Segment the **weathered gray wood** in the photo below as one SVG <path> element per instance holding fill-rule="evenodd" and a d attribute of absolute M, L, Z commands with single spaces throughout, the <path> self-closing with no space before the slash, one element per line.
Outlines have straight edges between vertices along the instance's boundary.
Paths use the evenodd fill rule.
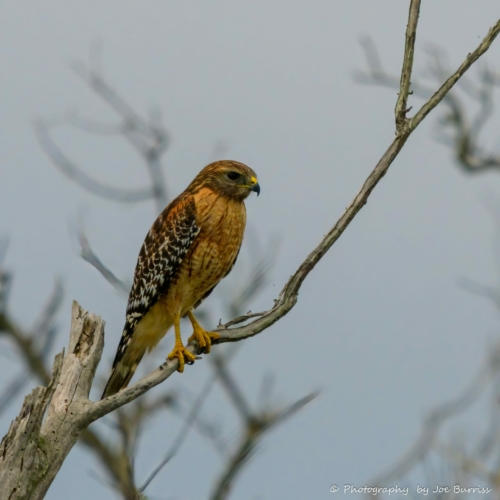
<path fill-rule="evenodd" d="M 52 378 L 47 388 L 37 387 L 26 397 L 20 414 L 12 423 L 0 446 L 0 500 L 42 500 L 66 457 L 76 442 L 80 433 L 85 426 L 82 416 L 86 413 L 86 406 L 90 403 L 88 397 L 97 366 L 99 362 L 104 344 L 104 322 L 99 317 L 85 311 L 74 301 L 72 309 L 72 320 L 69 347 L 66 355 L 58 354 L 55 359 Z"/>
<path fill-rule="evenodd" d="M 0 444 L 0 499 L 7 499 L 12 500 L 20 498 L 29 498 L 37 483 L 42 481 L 50 466 L 49 459 L 49 447 L 40 432 L 44 415 L 53 393 L 60 374 L 62 361 L 62 354 L 58 354 L 55 361 L 53 377 L 47 388 L 37 387 L 25 398 L 20 414 L 12 423 L 8 432 Z"/>
<path fill-rule="evenodd" d="M 0 500 L 42 500 L 46 493 L 67 455 L 76 442 L 80 434 L 89 424 L 125 404 L 133 400 L 174 373 L 177 367 L 177 360 L 168 360 L 159 368 L 135 384 L 106 399 L 93 403 L 88 398 L 96 369 L 100 359 L 104 343 L 104 322 L 98 317 L 83 310 L 74 301 L 72 312 L 72 322 L 70 340 L 67 356 L 57 355 L 54 363 L 51 381 L 46 388 L 40 387 L 35 389 L 26 397 L 19 416 L 14 420 L 7 434 L 0 444 Z M 257 320 L 238 328 L 219 328 L 220 338 L 216 343 L 239 341 L 260 333 L 287 314 L 295 305 L 301 285 L 311 271 L 342 234 L 367 201 L 372 191 L 385 174 L 411 134 L 419 124 L 437 105 L 469 68 L 489 47 L 500 32 L 500 19 L 474 52 L 470 54 L 456 71 L 412 118 L 406 118 L 406 100 L 409 94 L 409 86 L 413 57 L 413 46 L 420 0 L 412 0 L 407 35 L 409 42 L 406 46 L 400 92 L 396 114 L 398 124 L 396 137 L 345 212 L 301 265 L 284 287 L 273 308 L 259 315 L 248 315 L 246 319 L 259 316 Z M 197 344 L 188 346 L 191 352 L 198 352 Z M 136 491 L 130 493 L 130 498 L 140 498 Z"/>

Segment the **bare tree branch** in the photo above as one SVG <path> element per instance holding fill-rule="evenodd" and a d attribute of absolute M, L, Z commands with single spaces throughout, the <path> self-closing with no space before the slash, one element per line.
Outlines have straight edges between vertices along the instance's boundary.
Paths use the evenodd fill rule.
<path fill-rule="evenodd" d="M 100 272 L 103 277 L 121 294 L 126 297 L 130 290 L 131 284 L 119 279 L 101 260 L 94 252 L 82 227 L 79 228 L 78 236 L 80 247 L 80 254 L 82 258 Z"/>
<path fill-rule="evenodd" d="M 50 381 L 50 376 L 45 366 L 44 361 L 34 344 L 31 336 L 26 334 L 4 313 L 0 313 L 0 331 L 2 331 L 10 336 L 18 347 L 23 357 L 24 357 L 32 372 L 47 386 Z"/>
<path fill-rule="evenodd" d="M 284 409 L 279 411 L 275 414 L 255 416 L 251 419 L 251 424 L 247 428 L 244 436 L 234 455 L 230 459 L 228 465 L 216 484 L 210 498 L 212 500 L 222 500 L 227 499 L 231 491 L 232 486 L 237 476 L 240 472 L 251 456 L 264 434 L 293 415 L 316 397 L 318 393 L 312 393 Z"/>
<path fill-rule="evenodd" d="M 354 72 L 353 77 L 354 81 L 363 84 L 377 85 L 393 89 L 400 89 L 400 81 L 396 75 L 392 75 L 386 72 L 382 65 L 379 53 L 373 40 L 370 36 L 366 36 L 360 39 L 360 44 L 364 52 L 368 68 L 368 72 L 358 71 Z M 425 86 L 419 81 L 411 80 L 411 91 L 413 96 L 417 96 L 423 99 L 429 99 L 433 93 L 433 89 L 429 86 Z"/>
<path fill-rule="evenodd" d="M 3 498 L 14 500 L 25 498 L 43 498 L 68 453 L 76 442 L 83 427 L 78 425 L 78 417 L 87 400 L 91 385 L 104 343 L 103 334 L 104 323 L 98 317 L 84 312 L 74 303 L 72 327 L 68 352 L 64 357 L 60 354 L 56 356 L 52 376 L 47 388 L 36 388 L 26 399 L 20 415 L 13 423 L 8 433 L 0 445 L 0 481 Z M 43 418 L 47 408 L 47 416 Z"/>
<path fill-rule="evenodd" d="M 82 131 L 97 135 L 114 136 L 119 135 L 123 135 L 126 131 L 123 123 L 113 124 L 115 123 L 108 123 L 95 120 L 82 116 L 74 111 L 67 114 L 66 123 Z"/>
<path fill-rule="evenodd" d="M 28 370 L 18 375 L 7 387 L 0 398 L 0 412 L 4 410 L 30 379 L 33 375 L 44 383 L 51 378 L 46 367 L 46 362 L 55 338 L 56 330 L 53 323 L 62 299 L 62 285 L 56 281 L 54 291 L 46 306 L 35 325 L 32 332 L 24 332 L 8 315 L 6 309 L 0 311 L 0 331 L 9 335 L 13 342 L 18 348 Z M 96 433 L 89 429 L 84 429 L 80 435 L 80 442 L 89 447 L 99 459 L 112 478 L 118 490 L 122 492 L 124 498 L 128 500 L 134 487 L 133 479 L 130 474 L 128 463 L 124 454 L 119 451 L 115 451 L 108 447 Z"/>
<path fill-rule="evenodd" d="M 491 169 L 500 169 L 500 154 L 488 152 L 478 144 L 480 133 L 491 116 L 493 109 L 493 88 L 499 86 L 500 77 L 485 66 L 480 72 L 479 85 L 474 84 L 469 78 L 462 78 L 458 83 L 457 87 L 478 103 L 479 109 L 472 121 L 468 118 L 466 109 L 456 92 L 449 92 L 444 95 L 443 100 L 447 109 L 443 117 L 439 120 L 439 124 L 443 131 L 435 138 L 440 142 L 453 149 L 457 162 L 467 174 L 481 172 Z M 388 74 L 383 68 L 377 50 L 372 40 L 367 37 L 360 41 L 366 56 L 369 73 L 355 72 L 354 79 L 359 82 L 366 84 L 373 84 L 391 88 L 400 88 L 397 76 Z M 446 79 L 451 72 L 444 62 L 445 58 L 442 50 L 435 46 L 427 50 L 430 56 L 429 71 L 430 76 L 440 82 Z M 428 100 L 433 92 L 429 86 L 413 79 L 411 86 L 414 95 Z M 498 32 L 497 24 L 490 32 L 491 37 L 495 37 Z M 482 49 L 480 48 L 469 56 L 476 57 Z M 445 132 L 446 130 L 451 130 L 451 135 Z M 485 39 L 486 43 L 490 41 Z"/>
<path fill-rule="evenodd" d="M 385 174 L 411 134 L 422 120 L 433 108 L 437 106 L 444 96 L 472 64 L 484 53 L 494 40 L 500 29 L 500 19 L 474 52 L 468 56 L 458 69 L 424 105 L 410 121 L 410 126 L 398 134 L 366 180 L 357 195 L 334 226 L 328 232 L 317 247 L 313 250 L 286 284 L 275 303 L 274 307 L 252 322 L 241 327 L 227 329 L 220 327 L 216 329 L 220 336 L 213 344 L 239 341 L 256 335 L 269 327 L 289 312 L 297 302 L 298 293 L 304 280 L 321 259 L 342 234 L 356 215 L 366 203 L 371 192 Z M 89 410 L 88 415 L 89 423 L 133 400 L 154 386 L 162 382 L 176 371 L 178 361 L 175 359 L 167 361 L 154 371 L 135 384 L 114 395 L 96 403 Z M 195 354 L 200 354 L 194 343 L 187 348 Z"/>
<path fill-rule="evenodd" d="M 202 437 L 206 438 L 218 453 L 223 456 L 226 454 L 226 445 L 223 438 L 221 428 L 218 421 L 213 421 L 201 416 L 201 409 L 195 416 L 193 423 L 193 428 L 195 428 Z M 189 408 L 184 408 L 183 406 L 177 405 L 170 407 L 168 410 L 178 416 L 184 421 L 188 420 L 192 414 L 193 408 L 196 404 L 197 398 L 189 403 Z"/>
<path fill-rule="evenodd" d="M 460 395 L 448 402 L 441 404 L 432 411 L 425 420 L 421 434 L 409 451 L 392 467 L 388 470 L 374 478 L 368 483 L 372 485 L 384 485 L 391 484 L 404 476 L 423 459 L 428 452 L 435 443 L 435 439 L 440 428 L 445 421 L 463 411 L 467 408 L 479 397 L 487 383 L 491 380 L 492 375 L 500 370 L 500 352 L 498 345 L 490 359 L 484 364 L 471 382 Z"/>
<path fill-rule="evenodd" d="M 413 66 L 415 41 L 420 7 L 420 0 L 411 0 L 410 5 L 408 22 L 405 40 L 405 47 L 402 72 L 401 71 L 400 90 L 395 109 L 395 113 L 396 129 L 397 133 L 401 132 L 407 121 L 406 114 L 409 110 L 407 107 L 407 101 L 410 91 L 411 75 Z"/>
<path fill-rule="evenodd" d="M 10 500 L 21 498 L 23 494 L 19 485 L 32 489 L 31 499 L 42 498 L 65 458 L 80 435 L 88 437 L 86 429 L 91 423 L 138 397 L 167 378 L 177 369 L 178 360 L 168 360 L 157 369 L 130 387 L 101 401 L 92 402 L 87 398 L 102 351 L 104 324 L 101 319 L 84 311 L 74 302 L 71 333 L 68 354 L 63 358 L 58 354 L 54 365 L 53 376 L 49 376 L 43 364 L 40 369 L 31 364 L 33 371 L 49 384 L 47 389 L 36 389 L 27 399 L 21 413 L 0 446 L 0 474 L 3 490 L 7 492 Z M 405 125 L 398 128 L 396 137 L 370 174 L 354 199 L 337 222 L 305 260 L 285 285 L 274 306 L 249 324 L 234 328 L 218 328 L 221 338 L 215 343 L 234 342 L 256 335 L 269 327 L 289 312 L 296 303 L 301 285 L 311 271 L 342 234 L 367 201 L 372 191 L 385 174 L 411 134 L 432 109 L 438 104 L 473 63 L 488 49 L 500 30 L 499 20 L 474 52 L 470 54 L 458 69 L 432 96 L 413 117 L 404 121 Z M 240 446 L 232 458 L 232 464 L 216 485 L 213 498 L 226 498 L 235 477 L 250 455 L 263 432 L 294 413 L 316 395 L 310 395 L 287 408 L 267 415 L 254 415 L 247 420 L 251 423 Z M 405 114 L 413 59 L 412 33 L 416 28 L 419 1 L 412 0 L 409 16 L 408 41 L 404 56 L 399 103 L 395 108 Z M 97 70 L 85 75 L 88 83 L 114 107 L 130 117 L 134 112 L 127 108 L 109 88 Z M 451 403 L 429 418 L 431 424 L 462 408 L 472 397 L 467 393 L 464 397 Z M 18 344 L 22 346 L 22 338 L 15 326 L 3 314 L 0 318 L 0 327 L 15 337 Z M 139 150 L 144 145 L 142 125 L 128 133 L 127 137 Z M 130 461 L 124 460 L 131 482 L 131 492 L 127 498 L 136 499 L 138 494 L 133 483 L 133 471 Z M 36 457 L 36 461 L 20 462 L 19 445 L 30 451 L 30 458 Z M 38 353 L 32 352 L 34 359 L 29 358 L 32 347 L 29 341 L 23 348 L 27 359 L 34 362 L 40 359 Z M 187 348 L 198 355 L 198 345 L 194 342 Z M 44 422 L 42 417 L 48 404 L 48 410 Z M 156 151 L 161 150 L 161 145 L 153 145 Z M 252 411 L 245 406 L 245 415 Z"/>
<path fill-rule="evenodd" d="M 142 494 L 165 465 L 168 463 L 175 457 L 186 438 L 202 407 L 206 399 L 210 393 L 214 385 L 215 377 L 213 376 L 208 378 L 205 384 L 202 388 L 191 409 L 185 421 L 183 426 L 177 436 L 174 440 L 169 450 L 158 466 L 151 472 L 144 483 L 139 490 Z"/>
<path fill-rule="evenodd" d="M 239 324 L 253 318 L 259 317 L 264 315 L 267 311 L 260 312 L 256 313 L 252 313 L 250 310 L 249 312 L 241 316 L 235 318 L 229 321 L 225 324 L 219 323 L 219 325 L 218 326 L 226 329 L 237 324 Z"/>
<path fill-rule="evenodd" d="M 211 362 L 218 379 L 221 383 L 242 421 L 242 433 L 243 438 L 235 451 L 228 459 L 210 498 L 215 499 L 222 499 L 227 497 L 237 476 L 257 445 L 263 437 L 264 433 L 270 430 L 300 409 L 318 394 L 314 393 L 284 409 L 267 408 L 264 404 L 261 409 L 253 410 L 237 383 L 235 377 L 230 373 L 228 362 L 233 357 L 235 349 L 232 345 L 232 352 L 225 352 L 223 356 L 215 352 L 211 357 Z"/>
<path fill-rule="evenodd" d="M 465 60 L 451 77 L 450 76 L 425 104 L 421 108 L 410 121 L 410 126 L 413 131 L 434 107 L 439 103 L 455 84 L 465 73 L 489 48 L 499 33 L 500 31 L 500 19 L 489 31 L 489 32 L 478 47 L 473 52 L 468 54 Z"/>
<path fill-rule="evenodd" d="M 41 147 L 62 173 L 90 192 L 104 198 L 120 202 L 129 203 L 133 203 L 150 199 L 154 196 L 151 188 L 129 189 L 121 189 L 110 186 L 100 182 L 87 175 L 64 154 L 57 146 L 49 134 L 49 125 L 40 120 L 35 123 L 35 132 Z"/>
<path fill-rule="evenodd" d="M 161 115 L 159 110 L 151 113 L 149 121 L 143 120 L 128 104 L 106 81 L 100 66 L 100 55 L 96 54 L 88 68 L 81 64 L 72 65 L 76 72 L 95 94 L 97 95 L 117 113 L 123 120 L 122 130 L 124 136 L 143 158 L 147 166 L 151 180 L 152 195 L 155 200 L 158 213 L 167 205 L 168 199 L 166 185 L 160 162 L 160 158 L 168 146 L 169 140 L 168 135 L 161 122 Z"/>
<path fill-rule="evenodd" d="M 15 398 L 21 391 L 25 387 L 27 383 L 30 379 L 30 373 L 26 373 L 23 369 L 22 371 L 15 379 L 11 381 L 3 391 L 0 397 L 0 414 L 2 414 L 10 405 Z"/>
<path fill-rule="evenodd" d="M 110 124 L 84 118 L 74 112 L 69 114 L 63 123 L 79 128 L 93 134 L 120 135 L 139 153 L 147 168 L 151 184 L 150 188 L 130 189 L 116 188 L 96 180 L 87 174 L 66 156 L 53 140 L 49 131 L 56 123 L 49 123 L 39 120 L 35 123 L 35 131 L 41 147 L 60 171 L 89 192 L 110 200 L 126 203 L 135 203 L 151 199 L 155 201 L 157 213 L 161 212 L 168 203 L 167 189 L 160 159 L 169 144 L 168 134 L 162 124 L 160 110 L 152 110 L 148 120 L 143 119 L 105 80 L 100 63 L 100 51 L 92 50 L 89 67 L 79 63 L 72 65 L 75 71 L 95 94 L 107 104 L 121 119 L 120 124 Z"/>
<path fill-rule="evenodd" d="M 7 272 L 0 268 L 0 316 L 6 314 L 6 310 L 10 292 L 10 288 L 12 279 L 11 274 Z M 2 331 L 1 324 L 1 319 L 0 322 L 0 332 Z"/>
<path fill-rule="evenodd" d="M 238 291 L 234 291 L 230 294 L 232 298 L 229 302 L 227 308 L 227 314 L 231 317 L 235 317 L 240 315 L 244 309 L 245 305 L 249 303 L 267 284 L 269 273 L 274 265 L 276 258 L 278 254 L 277 249 L 277 240 L 272 240 L 263 252 L 258 251 L 257 248 L 253 248 L 251 254 L 256 257 L 249 274 L 249 279 L 245 281 L 245 285 Z M 254 247 L 257 247 L 257 238 L 250 238 L 248 242 L 253 243 Z"/>
<path fill-rule="evenodd" d="M 23 340 L 24 342 L 20 348 L 25 349 L 24 354 L 30 355 L 32 360 L 39 357 L 39 366 L 44 365 L 51 351 L 57 332 L 55 325 L 55 318 L 61 305 L 63 297 L 63 288 L 60 282 L 56 281 L 54 290 L 46 306 L 42 311 L 32 330 L 31 335 L 26 335 L 18 329 L 10 329 L 3 330 L 11 335 L 15 343 L 19 345 L 18 340 Z M 30 380 L 30 372 L 24 370 L 7 386 L 0 396 L 0 414 L 5 410 Z M 4 325 L 12 325 L 11 321 L 7 319 L 6 311 L 0 313 L 0 325 L 3 317 Z"/>
<path fill-rule="evenodd" d="M 29 498 L 43 479 L 49 467 L 47 454 L 49 450 L 44 440 L 40 438 L 43 418 L 46 410 L 56 389 L 56 386 L 60 376 L 63 362 L 63 355 L 59 354 L 55 360 L 53 374 L 47 388 L 37 387 L 25 398 L 23 406 L 19 415 L 12 423 L 8 432 L 0 444 L 0 483 L 2 487 L 1 495 L 4 499 L 15 500 L 23 498 Z M 51 482 L 51 480 L 44 489 L 43 495 Z"/>
<path fill-rule="evenodd" d="M 215 371 L 219 380 L 229 396 L 234 406 L 242 419 L 244 424 L 249 425 L 254 421 L 253 413 L 248 402 L 246 400 L 242 392 L 238 386 L 235 379 L 230 374 L 227 368 L 226 359 L 214 352 L 211 358 L 211 361 L 215 369 Z M 225 356 L 229 358 L 231 356 Z"/>
<path fill-rule="evenodd" d="M 469 279 L 467 278 L 462 278 L 459 283 L 462 289 L 466 290 L 470 293 L 486 298 L 492 301 L 495 305 L 495 306 L 500 308 L 500 291 L 498 286 L 485 285 Z"/>

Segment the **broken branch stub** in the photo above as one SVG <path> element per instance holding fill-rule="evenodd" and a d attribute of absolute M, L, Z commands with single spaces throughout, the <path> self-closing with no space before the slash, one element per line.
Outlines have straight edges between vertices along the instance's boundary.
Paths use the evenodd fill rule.
<path fill-rule="evenodd" d="M 89 393 L 104 344 L 104 322 L 101 318 L 83 310 L 77 303 L 73 302 L 70 340 L 67 354 L 58 354 L 54 362 L 52 378 L 47 387 L 37 387 L 26 397 L 19 416 L 13 421 L 9 430 L 0 445 L 0 500 L 42 500 L 66 457 L 76 442 L 80 433 L 88 423 L 85 416 L 91 403 L 88 399 Z"/>

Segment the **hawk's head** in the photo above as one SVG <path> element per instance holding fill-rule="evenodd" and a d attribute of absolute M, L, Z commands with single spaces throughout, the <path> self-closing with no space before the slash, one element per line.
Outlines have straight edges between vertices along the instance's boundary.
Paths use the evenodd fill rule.
<path fill-rule="evenodd" d="M 210 164 L 203 169 L 195 178 L 188 188 L 189 191 L 196 191 L 204 187 L 210 188 L 214 191 L 229 197 L 243 201 L 253 191 L 259 194 L 260 189 L 255 172 L 249 167 L 239 162 L 228 160 L 221 160 Z"/>

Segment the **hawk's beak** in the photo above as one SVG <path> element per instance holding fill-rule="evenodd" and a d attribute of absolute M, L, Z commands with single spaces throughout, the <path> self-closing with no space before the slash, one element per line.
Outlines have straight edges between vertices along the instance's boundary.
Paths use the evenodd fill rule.
<path fill-rule="evenodd" d="M 250 186 L 251 191 L 253 191 L 257 193 L 257 196 L 259 196 L 260 192 L 260 186 L 256 178 L 257 177 L 252 176 L 250 180 L 250 182 L 251 188 Z"/>

